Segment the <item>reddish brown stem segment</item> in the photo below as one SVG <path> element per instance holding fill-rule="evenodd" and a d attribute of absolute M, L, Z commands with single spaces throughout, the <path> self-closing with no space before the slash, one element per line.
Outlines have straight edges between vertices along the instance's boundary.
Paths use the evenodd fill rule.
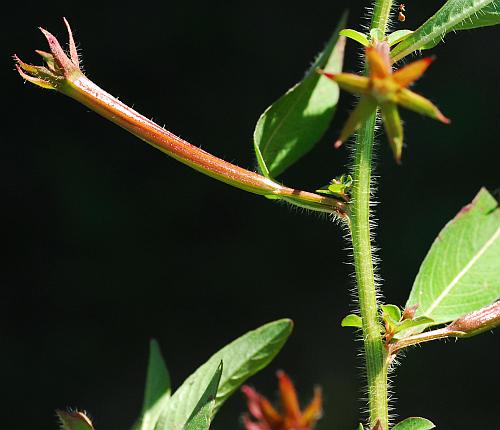
<path fill-rule="evenodd" d="M 89 80 L 80 70 L 78 56 L 69 25 L 65 19 L 69 35 L 70 55 L 66 54 L 55 37 L 45 30 L 41 29 L 48 41 L 51 53 L 39 52 L 47 63 L 47 67 L 32 66 L 23 62 L 16 56 L 17 68 L 23 78 L 43 88 L 54 89 L 74 99 L 143 140 L 172 157 L 200 172 L 243 190 L 275 199 L 280 199 L 308 209 L 335 214 L 347 220 L 346 202 L 325 196 L 284 186 L 269 178 L 227 162 L 197 147 L 169 132 L 112 96 Z"/>

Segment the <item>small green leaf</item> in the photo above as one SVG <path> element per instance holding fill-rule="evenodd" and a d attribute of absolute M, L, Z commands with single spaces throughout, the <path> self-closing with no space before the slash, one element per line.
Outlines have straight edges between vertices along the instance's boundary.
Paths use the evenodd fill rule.
<path fill-rule="evenodd" d="M 344 174 L 336 178 L 331 181 L 330 184 L 320 189 L 316 190 L 317 193 L 336 196 L 336 197 L 340 197 L 344 199 L 347 198 L 347 193 L 352 186 L 353 181 L 351 175 L 346 175 Z"/>
<path fill-rule="evenodd" d="M 188 377 L 167 402 L 163 408 L 155 430 L 173 430 L 182 429 L 213 375 L 216 366 L 223 360 L 224 367 L 220 381 L 213 412 L 217 411 L 223 403 L 245 380 L 269 364 L 282 347 L 290 334 L 293 326 L 292 320 L 282 319 L 265 325 L 242 336 L 226 346 L 215 354 L 204 364 Z"/>
<path fill-rule="evenodd" d="M 150 343 L 150 350 L 143 406 L 141 415 L 137 422 L 133 427 L 134 430 L 153 430 L 162 408 L 166 403 L 170 397 L 171 393 L 171 387 L 170 376 L 161 353 L 159 346 L 156 340 L 152 339 Z"/>
<path fill-rule="evenodd" d="M 60 410 L 56 410 L 56 413 L 61 423 L 63 430 L 95 430 L 90 420 L 84 413 L 80 412 L 67 412 Z"/>
<path fill-rule="evenodd" d="M 208 386 L 203 394 L 186 424 L 183 430 L 208 430 L 213 416 L 213 410 L 215 406 L 215 400 L 223 368 L 223 363 L 221 362 L 217 368 Z"/>
<path fill-rule="evenodd" d="M 419 305 L 414 316 L 425 316 L 433 319 L 435 324 L 447 323 L 457 318 L 486 306 L 500 298 L 500 216 L 500 209 L 496 200 L 484 187 L 471 203 L 463 208 L 445 227 L 439 234 L 423 262 L 415 281 L 406 306 Z M 422 331 L 426 325 L 420 325 L 418 332 Z"/>
<path fill-rule="evenodd" d="M 401 317 L 401 311 L 399 307 L 395 305 L 389 304 L 385 305 L 381 305 L 381 307 L 384 317 L 387 316 L 392 319 L 392 322 L 397 323 L 400 321 Z"/>
<path fill-rule="evenodd" d="M 365 34 L 362 33 L 352 29 L 342 29 L 339 34 L 355 41 L 366 47 L 367 47 L 371 44 Z"/>
<path fill-rule="evenodd" d="M 410 30 L 401 29 L 403 30 L 398 30 L 388 35 L 387 40 L 387 41 L 390 47 L 400 42 L 405 39 L 414 32 Z"/>
<path fill-rule="evenodd" d="M 400 422 L 391 429 L 394 430 L 430 430 L 435 428 L 435 425 L 430 421 L 424 418 L 418 417 L 410 417 Z"/>
<path fill-rule="evenodd" d="M 354 314 L 350 314 L 343 318 L 341 325 L 343 327 L 354 327 L 361 328 L 362 326 L 362 318 L 358 315 Z"/>
<path fill-rule="evenodd" d="M 260 170 L 266 177 L 276 177 L 312 149 L 322 136 L 329 126 L 336 108 L 339 95 L 339 86 L 316 72 L 320 68 L 332 73 L 338 73 L 342 69 L 345 41 L 344 37 L 338 37 L 339 29 L 345 25 L 346 15 L 344 14 L 337 28 L 323 51 L 319 56 L 302 81 L 296 85 L 269 107 L 265 111 L 258 120 L 254 133 L 254 147 Z"/>
<path fill-rule="evenodd" d="M 370 30 L 370 36 L 372 41 L 374 40 L 379 41 L 383 41 L 385 36 L 383 31 L 377 28 L 374 28 Z"/>
<path fill-rule="evenodd" d="M 358 427 L 358 430 L 364 430 L 364 429 L 361 423 L 360 423 Z"/>
<path fill-rule="evenodd" d="M 496 24 L 498 9 L 500 6 L 500 0 L 448 0 L 439 10 L 412 34 L 401 42 L 391 51 L 391 55 L 394 61 L 398 61 L 408 55 L 417 50 L 427 48 L 434 46 L 441 41 L 448 32 L 463 29 Z"/>
<path fill-rule="evenodd" d="M 411 320 L 409 319 L 403 321 L 399 324 L 397 325 L 396 329 L 396 333 L 399 333 L 409 329 L 423 325 L 428 326 L 433 324 L 434 320 L 430 318 L 426 317 L 419 317 Z M 397 336 L 398 338 L 401 336 Z"/>

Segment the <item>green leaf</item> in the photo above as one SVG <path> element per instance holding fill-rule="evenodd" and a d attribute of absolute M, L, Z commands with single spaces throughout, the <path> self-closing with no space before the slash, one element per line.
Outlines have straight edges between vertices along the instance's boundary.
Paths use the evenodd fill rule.
<path fill-rule="evenodd" d="M 67 412 L 60 410 L 56 410 L 56 413 L 61 423 L 63 430 L 95 430 L 90 420 L 84 413 L 80 412 Z"/>
<path fill-rule="evenodd" d="M 184 430 L 208 430 L 213 416 L 213 410 L 215 406 L 215 400 L 223 368 L 223 363 L 220 362 L 213 376 L 190 417 L 185 425 Z"/>
<path fill-rule="evenodd" d="M 471 203 L 463 208 L 445 227 L 439 234 L 423 262 L 415 281 L 406 306 L 419 305 L 415 315 L 432 318 L 436 324 L 445 323 L 486 306 L 500 297 L 500 209 L 496 200 L 484 187 Z M 425 326 L 419 326 L 420 332 Z"/>
<path fill-rule="evenodd" d="M 361 423 L 360 423 L 358 427 L 358 430 L 364 430 L 364 429 Z"/>
<path fill-rule="evenodd" d="M 426 317 L 419 317 L 411 320 L 409 319 L 403 321 L 399 324 L 396 327 L 396 333 L 398 333 L 423 325 L 428 326 L 433 324 L 434 320 L 430 318 Z M 401 336 L 395 336 L 398 338 Z"/>
<path fill-rule="evenodd" d="M 435 428 L 435 425 L 430 421 L 424 418 L 418 417 L 410 417 L 400 422 L 391 429 L 394 430 L 430 430 Z"/>
<path fill-rule="evenodd" d="M 370 36 L 372 41 L 374 40 L 379 41 L 383 41 L 385 36 L 383 31 L 377 28 L 374 28 L 370 30 Z"/>
<path fill-rule="evenodd" d="M 339 34 L 355 41 L 366 47 L 367 47 L 371 44 L 370 43 L 366 35 L 362 33 L 352 29 L 342 29 Z"/>
<path fill-rule="evenodd" d="M 362 318 L 358 315 L 354 314 L 350 314 L 343 318 L 341 325 L 343 327 L 354 327 L 361 328 L 362 326 Z"/>
<path fill-rule="evenodd" d="M 470 17 L 465 21 L 463 21 L 450 29 L 446 33 L 464 30 L 468 30 L 476 28 L 491 26 L 500 24 L 500 1 L 495 0 L 486 7 L 480 10 L 477 14 Z M 442 38 L 438 38 L 424 45 L 421 49 L 431 49 L 441 42 Z"/>
<path fill-rule="evenodd" d="M 411 34 L 414 32 L 410 30 L 401 29 L 403 30 L 398 30 L 388 35 L 387 40 L 389 46 L 392 46 L 400 42 L 405 39 Z"/>
<path fill-rule="evenodd" d="M 178 430 L 182 429 L 213 375 L 215 367 L 223 360 L 224 367 L 220 381 L 213 412 L 217 411 L 223 403 L 245 380 L 263 368 L 272 360 L 282 347 L 290 334 L 293 326 L 292 320 L 282 319 L 265 325 L 242 336 L 226 346 L 215 354 L 192 374 L 170 398 L 163 409 L 155 429 L 160 430 Z"/>
<path fill-rule="evenodd" d="M 400 321 L 401 317 L 401 311 L 399 307 L 395 305 L 389 304 L 385 305 L 381 305 L 382 313 L 392 319 L 394 323 L 398 323 Z"/>
<path fill-rule="evenodd" d="M 346 20 L 346 14 L 344 14 L 336 30 L 324 49 L 305 76 L 303 80 L 292 88 L 284 95 L 264 111 L 258 121 L 254 133 L 254 147 L 259 167 L 263 174 L 268 177 L 276 177 L 312 149 L 322 136 L 329 126 L 336 108 L 339 95 L 338 85 L 316 72 L 319 67 L 331 73 L 339 73 L 342 68 L 345 42 L 344 38 L 338 35 L 340 28 L 344 27 Z"/>
<path fill-rule="evenodd" d="M 412 34 L 401 42 L 391 51 L 391 55 L 394 61 L 398 61 L 408 55 L 417 50 L 431 47 L 437 45 L 447 33 L 451 31 L 488 25 L 492 25 L 490 22 L 495 20 L 495 16 L 500 5 L 500 0 L 448 0 L 439 10 Z M 492 6 L 495 12 L 491 17 L 488 12 Z M 473 27 L 467 27 L 472 22 Z"/>
<path fill-rule="evenodd" d="M 458 25 L 453 28 L 454 31 L 461 30 L 466 30 L 483 27 L 491 26 L 500 24 L 500 0 L 494 0 L 486 7 L 481 9 L 476 15 L 472 16 L 468 20 L 464 21 Z"/>
<path fill-rule="evenodd" d="M 134 430 L 153 430 L 160 414 L 162 408 L 166 403 L 170 397 L 171 393 L 171 385 L 170 376 L 161 353 L 159 346 L 156 340 L 152 339 L 150 343 L 150 350 L 143 406 L 141 416 L 137 422 L 133 427 Z"/>

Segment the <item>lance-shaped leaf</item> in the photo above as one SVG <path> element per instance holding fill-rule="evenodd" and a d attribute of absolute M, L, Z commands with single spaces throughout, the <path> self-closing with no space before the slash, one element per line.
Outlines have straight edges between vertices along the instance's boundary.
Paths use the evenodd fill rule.
<path fill-rule="evenodd" d="M 339 34 L 355 41 L 366 47 L 367 47 L 371 44 L 370 43 L 367 36 L 364 34 L 355 30 L 351 29 L 342 29 Z"/>
<path fill-rule="evenodd" d="M 223 368 L 223 363 L 221 362 L 218 366 L 204 393 L 202 395 L 192 414 L 185 425 L 184 430 L 208 430 L 213 416 L 213 410 L 215 406 L 215 400 Z"/>
<path fill-rule="evenodd" d="M 499 0 L 448 0 L 436 13 L 414 32 L 400 43 L 392 50 L 391 54 L 393 61 L 397 61 L 417 50 L 435 46 L 448 32 L 456 30 L 498 24 L 498 18 L 497 14 L 500 6 Z"/>
<path fill-rule="evenodd" d="M 435 428 L 435 425 L 430 421 L 424 418 L 418 417 L 411 417 L 402 421 L 392 428 L 392 430 L 430 430 Z"/>
<path fill-rule="evenodd" d="M 493 0 L 487 7 L 483 8 L 476 14 L 470 17 L 465 21 L 458 24 L 449 30 L 448 33 L 452 31 L 468 30 L 483 27 L 491 26 L 500 24 L 500 0 Z M 443 39 L 437 39 L 424 45 L 421 49 L 430 49 L 436 46 Z"/>
<path fill-rule="evenodd" d="M 229 396 L 248 378 L 266 366 L 275 356 L 284 344 L 291 332 L 293 325 L 289 319 L 283 319 L 265 325 L 240 337 L 216 353 L 190 376 L 186 380 L 165 404 L 155 428 L 157 430 L 181 430 L 185 424 L 213 375 L 216 366 L 223 360 L 224 367 L 220 381 L 213 411 L 215 413 Z"/>
<path fill-rule="evenodd" d="M 150 343 L 150 350 L 145 389 L 143 406 L 140 418 L 133 428 L 135 430 L 153 430 L 161 411 L 162 407 L 170 397 L 171 393 L 171 387 L 170 376 L 161 353 L 159 346 L 156 340 L 152 339 Z"/>
<path fill-rule="evenodd" d="M 500 209 L 496 200 L 486 189 L 481 189 L 471 204 L 464 207 L 445 227 L 439 234 L 423 262 L 415 281 L 406 306 L 418 305 L 416 316 L 425 316 L 433 319 L 435 324 L 446 323 L 466 314 L 477 310 L 491 303 L 500 297 Z M 426 327 L 421 325 L 416 332 L 421 331 Z"/>
<path fill-rule="evenodd" d="M 80 412 L 67 412 L 59 410 L 56 410 L 56 413 L 61 423 L 63 430 L 95 430 L 90 420 L 84 413 Z"/>
<path fill-rule="evenodd" d="M 344 27 L 346 20 L 345 13 L 338 26 L 324 49 L 305 76 L 303 80 L 292 88 L 265 111 L 258 120 L 254 133 L 254 147 L 260 169 L 265 176 L 276 177 L 312 149 L 327 129 L 333 117 L 339 95 L 339 90 L 337 86 L 333 86 L 322 76 L 315 72 L 319 68 L 337 74 L 342 68 L 345 42 L 345 38 L 338 35 L 340 29 Z"/>

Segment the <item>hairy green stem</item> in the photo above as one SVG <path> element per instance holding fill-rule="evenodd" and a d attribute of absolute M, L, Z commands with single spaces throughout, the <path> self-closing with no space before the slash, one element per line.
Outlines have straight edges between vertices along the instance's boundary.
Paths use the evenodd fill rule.
<path fill-rule="evenodd" d="M 371 23 L 371 29 L 377 29 L 381 30 L 383 34 L 385 34 L 390 19 L 391 9 L 392 11 L 393 0 L 376 0 L 374 5 Z"/>
<path fill-rule="evenodd" d="M 371 429 L 379 422 L 384 430 L 388 430 L 389 426 L 388 409 L 388 382 L 387 377 L 388 367 L 387 352 L 385 348 L 380 330 L 379 316 L 372 250 L 371 244 L 370 213 L 372 155 L 376 117 L 375 112 L 362 125 L 357 135 L 355 144 L 354 177 L 350 215 L 350 226 L 353 250 L 360 311 L 363 323 L 362 327 L 368 390 L 369 424 Z M 374 7 L 371 29 L 379 29 L 384 35 L 389 19 L 393 0 L 376 0 Z"/>
<path fill-rule="evenodd" d="M 359 131 L 356 141 L 354 172 L 354 180 L 352 192 L 351 219 L 351 233 L 360 311 L 363 323 L 363 337 L 367 377 L 370 420 L 370 429 L 380 420 L 384 430 L 388 430 L 388 406 L 386 353 L 380 331 L 379 319 L 370 232 L 370 198 L 372 150 L 376 117 L 374 113 L 363 125 Z"/>

